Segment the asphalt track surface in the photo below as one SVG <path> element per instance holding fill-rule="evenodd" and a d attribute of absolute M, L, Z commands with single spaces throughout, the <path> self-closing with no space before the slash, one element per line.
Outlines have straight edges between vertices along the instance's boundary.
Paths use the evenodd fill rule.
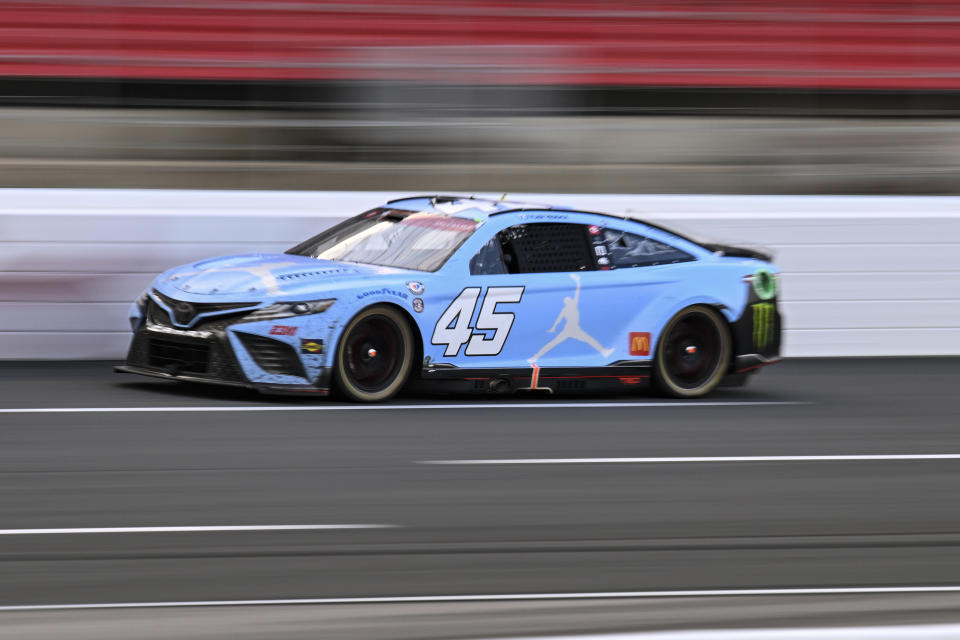
<path fill-rule="evenodd" d="M 761 372 L 746 388 L 721 390 L 704 402 L 668 402 L 644 393 L 635 396 L 467 398 L 404 396 L 386 408 L 364 409 L 327 400 L 265 397 L 233 390 L 181 385 L 112 373 L 109 363 L 0 363 L 0 606 L 123 603 L 704 590 L 940 587 L 960 585 L 960 458 L 960 417 L 960 358 L 790 360 Z M 572 603 L 565 608 L 597 627 L 634 628 L 623 620 L 623 605 L 604 600 L 609 615 L 589 615 Z M 911 619 L 960 620 L 957 596 L 916 608 L 941 612 Z M 36 614 L 2 611 L 0 634 Z M 913 596 L 893 596 L 880 608 L 889 613 Z M 875 610 L 867 595 L 845 611 Z M 841 596 L 826 595 L 816 601 L 836 604 Z M 483 464 L 435 464 L 453 461 L 488 461 Z M 653 605 L 631 604 L 634 615 Z M 377 524 L 376 528 L 328 528 Z"/>

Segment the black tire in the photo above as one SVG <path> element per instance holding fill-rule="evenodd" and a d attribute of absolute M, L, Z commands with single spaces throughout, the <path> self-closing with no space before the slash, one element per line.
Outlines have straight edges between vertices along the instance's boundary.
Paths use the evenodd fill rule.
<path fill-rule="evenodd" d="M 363 310 L 353 317 L 347 325 L 339 342 L 335 356 L 335 381 L 338 389 L 347 399 L 358 402 L 376 402 L 386 400 L 395 395 L 406 383 L 412 369 L 415 352 L 413 331 L 402 312 L 389 305 L 376 305 Z"/>
<path fill-rule="evenodd" d="M 679 311 L 665 326 L 658 343 L 654 365 L 654 383 L 661 392 L 671 397 L 684 398 L 694 398 L 706 395 L 718 386 L 726 374 L 731 358 L 732 341 L 727 323 L 717 310 L 707 305 L 695 305 Z"/>

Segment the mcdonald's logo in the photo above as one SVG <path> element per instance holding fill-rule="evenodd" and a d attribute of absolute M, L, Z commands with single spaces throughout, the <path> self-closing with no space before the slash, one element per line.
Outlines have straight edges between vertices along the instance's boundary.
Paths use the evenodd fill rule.
<path fill-rule="evenodd" d="M 769 346 L 773 341 L 775 329 L 775 307 L 774 303 L 764 302 L 752 304 L 753 316 L 753 340 L 755 348 L 762 350 Z"/>
<path fill-rule="evenodd" d="M 630 340 L 630 356 L 650 356 L 650 332 L 632 332 L 629 334 Z"/>

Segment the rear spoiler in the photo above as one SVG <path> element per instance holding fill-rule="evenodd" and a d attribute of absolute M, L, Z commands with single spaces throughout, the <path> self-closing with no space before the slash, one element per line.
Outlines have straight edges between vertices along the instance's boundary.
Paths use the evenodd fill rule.
<path fill-rule="evenodd" d="M 706 242 L 698 242 L 697 244 L 715 253 L 721 254 L 725 256 L 757 259 L 769 262 L 773 262 L 773 255 L 755 249 L 739 246 L 735 246 L 718 243 Z"/>
<path fill-rule="evenodd" d="M 691 234 L 684 234 L 669 226 L 651 222 L 645 219 L 631 218 L 636 221 L 646 225 L 665 232 L 692 243 L 714 253 L 718 253 L 725 256 L 757 259 L 773 263 L 774 255 L 768 251 L 739 246 L 730 245 L 701 239 Z"/>

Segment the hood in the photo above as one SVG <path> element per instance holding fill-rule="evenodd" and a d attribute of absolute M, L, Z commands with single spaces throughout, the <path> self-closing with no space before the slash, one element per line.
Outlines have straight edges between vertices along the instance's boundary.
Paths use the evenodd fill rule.
<path fill-rule="evenodd" d="M 359 280 L 378 276 L 401 273 L 401 270 L 385 267 L 322 260 L 290 254 L 249 254 L 216 258 L 174 268 L 161 275 L 159 281 L 165 288 L 195 295 L 226 297 L 237 300 L 260 300 L 266 297 L 297 295 L 355 284 Z"/>

